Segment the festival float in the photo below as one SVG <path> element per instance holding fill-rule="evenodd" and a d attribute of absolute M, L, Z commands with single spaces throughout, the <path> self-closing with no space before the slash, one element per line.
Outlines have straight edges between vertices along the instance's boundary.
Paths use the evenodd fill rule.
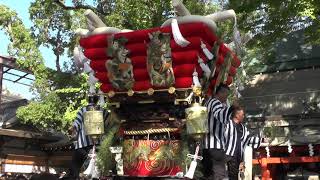
<path fill-rule="evenodd" d="M 116 162 L 116 169 L 114 173 L 118 176 L 137 177 L 184 177 L 193 178 L 198 161 L 202 159 L 198 153 L 201 146 L 201 138 L 207 131 L 207 110 L 202 105 L 203 100 L 214 91 L 217 85 L 221 83 L 231 85 L 235 77 L 237 69 L 241 63 L 236 54 L 227 45 L 223 43 L 217 35 L 218 28 L 216 23 L 228 20 L 233 20 L 235 24 L 234 29 L 234 50 L 241 47 L 241 37 L 236 28 L 236 16 L 233 10 L 224 11 L 205 16 L 191 15 L 187 8 L 178 0 L 173 0 L 172 5 L 177 16 L 170 18 L 159 27 L 139 30 L 123 30 L 113 27 L 107 27 L 91 10 L 87 10 L 85 14 L 87 21 L 87 29 L 78 29 L 76 33 L 80 36 L 79 46 L 74 49 L 75 61 L 85 72 L 89 74 L 90 94 L 98 94 L 107 98 L 107 104 L 110 111 L 109 122 L 119 122 L 116 130 L 106 129 L 106 133 L 115 132 L 105 138 L 111 142 L 102 143 L 100 149 L 108 149 L 110 154 L 114 154 L 111 159 L 98 159 L 110 165 L 112 161 Z M 121 136 L 115 145 L 111 143 L 113 136 Z M 100 91 L 96 91 L 95 86 L 98 81 L 100 85 Z M 108 168 L 102 167 L 103 174 L 108 174 Z M 93 135 L 101 134 L 92 131 Z M 89 125 L 91 129 L 96 127 L 93 125 Z M 188 164 L 184 159 L 189 159 Z M 95 122 L 100 127 L 100 123 Z"/>

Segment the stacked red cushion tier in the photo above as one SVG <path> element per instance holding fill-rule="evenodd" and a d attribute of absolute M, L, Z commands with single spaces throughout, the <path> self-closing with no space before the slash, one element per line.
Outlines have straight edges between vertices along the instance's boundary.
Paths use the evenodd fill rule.
<path fill-rule="evenodd" d="M 190 23 L 179 25 L 180 30 L 185 39 L 191 43 L 188 46 L 182 47 L 176 44 L 171 34 L 170 44 L 171 50 L 171 54 L 175 79 L 175 88 L 189 88 L 192 84 L 192 74 L 195 68 L 196 69 L 200 78 L 203 74 L 198 62 L 198 56 L 202 58 L 207 63 L 207 59 L 201 48 L 201 41 L 206 44 L 206 46 L 210 51 L 214 44 L 218 39 L 212 31 L 203 23 Z M 113 35 L 115 39 L 123 37 L 128 40 L 125 46 L 129 51 L 129 57 L 131 60 L 133 67 L 133 71 L 135 83 L 133 87 L 133 91 L 144 91 L 150 88 L 160 89 L 158 88 L 152 87 L 147 70 L 147 44 L 149 41 L 148 33 L 159 31 L 172 34 L 171 27 L 165 27 L 163 28 L 155 28 L 123 33 L 118 33 Z M 90 64 L 91 68 L 95 71 L 95 75 L 102 84 L 101 89 L 104 92 L 108 92 L 112 90 L 118 92 L 119 90 L 113 88 L 108 78 L 105 62 L 112 59 L 108 55 L 107 50 L 109 34 L 99 34 L 80 39 L 80 44 L 84 49 L 84 53 L 87 58 L 91 60 Z M 231 85 L 233 77 L 236 73 L 236 69 L 240 64 L 240 60 L 223 44 L 221 44 L 219 50 L 219 56 L 216 62 L 217 72 L 216 70 L 215 77 L 216 77 L 223 62 L 227 53 L 230 52 L 232 56 L 232 63 L 226 83 Z M 214 77 L 211 83 L 211 87 L 213 87 L 216 81 Z"/>

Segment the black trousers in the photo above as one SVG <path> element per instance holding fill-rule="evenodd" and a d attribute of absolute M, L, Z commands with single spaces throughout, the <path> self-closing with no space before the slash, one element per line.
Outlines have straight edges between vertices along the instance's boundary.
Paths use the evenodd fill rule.
<path fill-rule="evenodd" d="M 223 180 L 226 176 L 226 169 L 225 164 L 226 160 L 225 158 L 225 154 L 224 150 L 220 149 L 204 149 L 203 152 L 203 160 L 204 174 L 204 178 L 208 180 Z"/>
<path fill-rule="evenodd" d="M 87 146 L 89 147 L 86 147 L 74 150 L 72 157 L 70 172 L 70 173 L 69 177 L 76 180 L 77 179 L 79 179 L 79 176 L 81 168 L 86 159 L 87 159 L 90 149 L 92 149 L 92 146 Z"/>
<path fill-rule="evenodd" d="M 229 180 L 238 180 L 239 168 L 240 162 L 240 158 L 238 158 L 233 156 L 229 156 L 227 154 L 226 158 L 226 161 L 228 169 L 228 172 Z"/>

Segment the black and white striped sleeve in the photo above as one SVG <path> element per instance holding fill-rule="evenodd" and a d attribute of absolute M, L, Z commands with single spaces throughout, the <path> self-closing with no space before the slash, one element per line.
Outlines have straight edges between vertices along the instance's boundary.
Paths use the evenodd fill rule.
<path fill-rule="evenodd" d="M 80 128 L 83 121 L 83 108 L 81 108 L 78 112 L 74 122 L 73 125 L 73 126 L 76 130 L 78 133 L 80 130 Z"/>
<path fill-rule="evenodd" d="M 245 143 L 243 144 L 249 146 L 255 149 L 259 148 L 261 144 L 262 139 L 260 134 L 257 136 L 255 136 L 251 135 L 247 128 L 243 125 L 244 129 L 245 136 L 243 137 L 245 137 L 244 140 Z"/>
<path fill-rule="evenodd" d="M 231 119 L 231 116 L 233 108 L 228 106 L 229 107 L 223 107 L 223 105 L 218 99 L 212 98 L 214 99 L 210 99 L 206 104 L 207 108 L 208 106 L 208 111 L 213 114 L 214 118 L 218 119 L 221 123 L 225 124 L 229 123 L 229 119 Z"/>
<path fill-rule="evenodd" d="M 109 114 L 108 110 L 104 109 L 103 110 L 103 117 L 104 123 L 105 121 L 104 127 L 107 127 L 109 123 L 107 120 L 109 115 Z"/>

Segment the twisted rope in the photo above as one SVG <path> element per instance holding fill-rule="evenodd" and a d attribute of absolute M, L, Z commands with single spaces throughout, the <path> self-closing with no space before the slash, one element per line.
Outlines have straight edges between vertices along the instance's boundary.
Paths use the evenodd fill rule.
<path fill-rule="evenodd" d="M 141 130 L 125 131 L 124 132 L 125 135 L 139 135 L 154 134 L 165 133 L 174 132 L 178 131 L 178 128 L 162 128 L 158 129 L 153 129 Z"/>

